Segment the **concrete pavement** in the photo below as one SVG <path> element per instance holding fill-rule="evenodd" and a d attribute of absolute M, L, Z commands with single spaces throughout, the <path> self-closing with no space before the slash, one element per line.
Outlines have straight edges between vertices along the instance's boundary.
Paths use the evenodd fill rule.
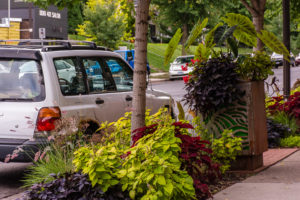
<path fill-rule="evenodd" d="M 298 151 L 281 161 L 267 169 L 259 173 L 244 180 L 243 182 L 237 183 L 225 189 L 214 195 L 214 200 L 300 200 L 300 151 Z"/>

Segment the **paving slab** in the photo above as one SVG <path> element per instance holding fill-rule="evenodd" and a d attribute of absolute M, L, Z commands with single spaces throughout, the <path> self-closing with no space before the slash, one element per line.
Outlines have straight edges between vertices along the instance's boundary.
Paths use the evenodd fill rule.
<path fill-rule="evenodd" d="M 214 200 L 300 200 L 300 151 L 296 151 L 288 157 L 276 163 L 276 164 L 261 172 L 244 180 L 243 182 L 237 183 L 225 189 L 214 195 Z M 269 155 L 265 157 L 269 160 L 269 164 L 273 162 L 270 161 L 280 158 L 284 155 L 287 156 L 288 151 L 284 148 L 282 151 L 278 150 L 269 152 Z"/>

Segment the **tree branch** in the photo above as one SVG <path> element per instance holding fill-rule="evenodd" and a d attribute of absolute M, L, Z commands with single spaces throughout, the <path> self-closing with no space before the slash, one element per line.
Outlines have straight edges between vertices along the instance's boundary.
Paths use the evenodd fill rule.
<path fill-rule="evenodd" d="M 245 0 L 240 0 L 241 2 L 247 9 L 252 15 L 253 16 L 254 16 L 258 14 L 256 10 L 250 6 L 248 2 Z"/>

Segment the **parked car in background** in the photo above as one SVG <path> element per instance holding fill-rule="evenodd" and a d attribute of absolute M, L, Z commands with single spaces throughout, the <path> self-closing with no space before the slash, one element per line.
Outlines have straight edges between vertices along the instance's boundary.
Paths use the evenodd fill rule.
<path fill-rule="evenodd" d="M 185 68 L 187 63 L 191 63 L 191 60 L 194 59 L 194 55 L 187 55 L 185 56 L 180 56 L 175 59 L 171 64 L 170 62 L 169 74 L 169 78 L 170 80 L 178 78 L 180 78 L 186 75 L 190 72 L 193 71 L 193 68 L 189 66 L 188 66 L 186 70 L 183 69 Z"/>
<path fill-rule="evenodd" d="M 273 52 L 271 56 L 271 60 L 275 62 L 275 68 L 279 68 L 278 67 L 283 65 L 283 55 L 278 54 L 274 52 Z M 295 58 L 293 54 L 291 52 L 290 57 L 290 65 L 294 67 L 295 65 L 296 67 L 295 62 Z"/>
<path fill-rule="evenodd" d="M 297 57 L 295 59 L 295 65 L 298 66 L 300 65 L 300 52 Z"/>
<path fill-rule="evenodd" d="M 55 130 L 56 120 L 61 119 L 74 119 L 98 122 L 115 121 L 132 109 L 133 91 L 133 70 L 121 56 L 103 47 L 97 47 L 95 43 L 80 41 L 76 42 L 72 41 L 36 40 L 27 40 L 26 44 L 20 45 L 0 45 L 0 161 L 2 161 L 18 149 L 22 149 L 18 156 L 10 159 L 16 162 L 32 161 L 29 156 L 33 156 L 36 151 L 47 142 L 47 138 L 51 131 Z M 172 114 L 174 101 L 171 96 L 163 92 L 147 88 L 146 95 L 146 106 L 153 113 L 157 112 L 159 108 L 164 107 L 168 108 Z"/>
<path fill-rule="evenodd" d="M 133 50 L 117 50 L 113 51 L 115 52 L 122 56 L 123 58 L 124 59 L 125 59 L 132 68 L 133 69 L 134 69 L 134 65 L 135 51 Z M 150 73 L 150 67 L 148 61 L 147 63 L 147 71 L 149 75 Z"/>

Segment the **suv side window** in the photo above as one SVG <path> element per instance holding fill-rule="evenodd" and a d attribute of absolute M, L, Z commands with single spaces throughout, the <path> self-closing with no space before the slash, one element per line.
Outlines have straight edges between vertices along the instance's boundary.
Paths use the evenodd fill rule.
<path fill-rule="evenodd" d="M 86 90 L 82 72 L 79 65 L 76 63 L 78 63 L 76 58 L 72 58 L 57 58 L 53 60 L 54 64 L 58 78 L 60 87 L 63 94 L 64 95 L 70 95 L 85 94 Z"/>
<path fill-rule="evenodd" d="M 88 82 L 89 92 L 94 93 L 104 92 L 111 91 L 116 91 L 116 88 L 114 82 L 108 68 L 105 68 L 104 64 L 100 61 L 102 60 L 98 58 L 83 58 L 82 61 L 87 77 Z"/>
<path fill-rule="evenodd" d="M 133 73 L 130 67 L 120 59 L 111 57 L 112 58 L 104 58 L 105 62 L 108 66 L 109 67 L 116 85 L 117 89 L 117 91 L 131 91 L 133 88 Z"/>

